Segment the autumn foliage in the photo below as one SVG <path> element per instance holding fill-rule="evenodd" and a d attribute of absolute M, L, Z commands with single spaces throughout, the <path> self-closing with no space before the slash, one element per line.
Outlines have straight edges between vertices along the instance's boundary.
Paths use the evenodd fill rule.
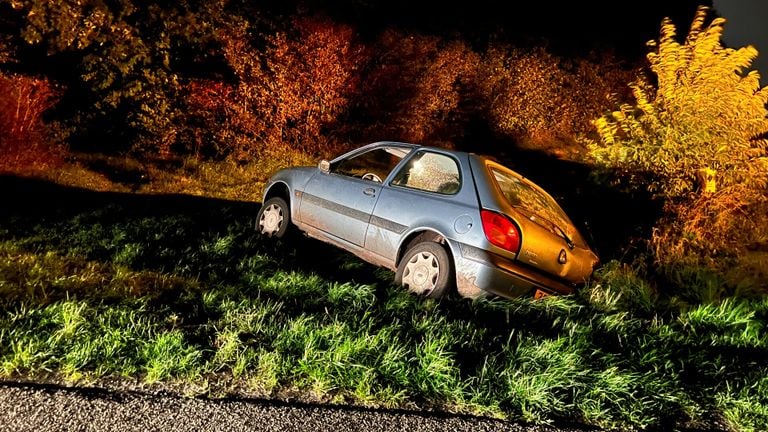
<path fill-rule="evenodd" d="M 358 103 L 357 108 L 363 117 L 370 120 L 368 124 L 358 126 L 365 134 L 376 138 L 447 145 L 460 139 L 469 110 L 468 103 L 481 57 L 462 41 L 446 41 L 434 36 L 411 34 L 390 30 L 381 34 L 374 44 L 374 55 L 365 72 L 363 91 L 366 97 Z M 358 133 L 358 139 L 362 139 L 363 134 Z"/>
<path fill-rule="evenodd" d="M 61 149 L 55 144 L 49 128 L 46 124 L 43 116 L 55 103 L 58 97 L 57 92 L 49 81 L 43 78 L 14 74 L 0 75 L 0 134 L 0 170 L 49 167 L 58 164 L 62 158 Z"/>
<path fill-rule="evenodd" d="M 359 94 L 359 75 L 356 70 L 364 55 L 364 48 L 355 41 L 355 34 L 349 26 L 340 25 L 323 18 L 295 18 L 290 29 L 265 37 L 266 48 L 261 50 L 254 45 L 254 38 L 243 23 L 238 23 L 218 32 L 217 38 L 222 47 L 223 56 L 235 76 L 234 82 L 210 80 L 192 80 L 187 87 L 187 102 L 195 125 L 194 148 L 208 147 L 215 154 L 229 154 L 241 159 L 257 154 L 261 148 L 280 148 L 286 146 L 308 152 L 322 151 L 334 146 L 329 141 L 337 124 L 347 111 L 351 100 Z"/>
<path fill-rule="evenodd" d="M 701 170 L 707 170 L 715 177 L 716 189 L 749 187 L 754 190 L 764 190 L 768 184 L 768 112 L 768 88 L 760 88 L 758 71 L 748 71 L 758 52 L 750 46 L 737 49 L 723 47 L 721 41 L 725 20 L 719 17 L 707 24 L 708 10 L 702 7 L 695 17 L 684 43 L 677 42 L 675 25 L 668 20 L 663 23 L 659 40 L 650 42 L 652 50 L 647 56 L 654 80 L 642 76 L 631 84 L 635 104 L 621 104 L 619 109 L 595 121 L 601 140 L 590 148 L 599 163 L 630 171 L 652 172 L 659 180 L 648 185 L 654 191 L 673 197 L 680 197 L 701 188 L 698 179 Z"/>
<path fill-rule="evenodd" d="M 763 281 L 745 281 L 755 276 L 753 260 L 762 260 L 761 268 L 768 264 L 768 256 L 761 251 L 768 247 L 768 117 L 768 88 L 760 87 L 758 71 L 748 71 L 758 53 L 752 46 L 737 49 L 724 47 L 721 41 L 725 20 L 721 18 L 710 19 L 708 8 L 699 8 L 685 40 L 678 41 L 675 24 L 668 20 L 663 21 L 659 40 L 651 42 L 648 57 L 652 79 L 644 76 L 631 83 L 634 104 L 624 104 L 595 122 L 600 138 L 589 146 L 596 162 L 624 174 L 621 179 L 627 186 L 644 188 L 665 199 L 665 215 L 658 223 L 651 242 L 655 262 L 668 270 L 688 267 L 709 269 L 720 273 L 741 275 L 732 285 L 768 283 L 766 275 L 759 276 Z"/>
<path fill-rule="evenodd" d="M 608 53 L 604 53 L 600 58 L 567 59 L 556 56 L 541 48 L 523 49 L 494 45 L 485 53 L 479 81 L 483 103 L 491 124 L 496 132 L 513 138 L 525 146 L 539 149 L 554 146 L 567 147 L 578 137 L 582 137 L 591 132 L 591 120 L 609 106 L 610 98 L 622 93 L 620 84 L 633 75 L 632 68 L 622 65 L 620 61 Z"/>
<path fill-rule="evenodd" d="M 518 48 L 504 42 L 478 43 L 457 35 L 426 34 L 401 28 L 384 28 L 374 32 L 303 9 L 267 17 L 257 5 L 221 0 L 207 2 L 181 1 L 165 5 L 124 0 L 114 3 L 30 1 L 10 3 L 19 29 L 20 50 L 33 56 L 46 52 L 38 61 L 48 69 L 60 71 L 64 92 L 57 119 L 74 147 L 109 152 L 130 150 L 151 157 L 181 154 L 246 161 L 281 149 L 326 156 L 368 141 L 390 139 L 484 151 L 490 141 L 507 146 L 523 145 L 543 150 L 575 146 L 578 137 L 589 132 L 589 121 L 607 107 L 609 94 L 617 92 L 630 70 L 609 59 L 563 58 L 542 48 Z"/>

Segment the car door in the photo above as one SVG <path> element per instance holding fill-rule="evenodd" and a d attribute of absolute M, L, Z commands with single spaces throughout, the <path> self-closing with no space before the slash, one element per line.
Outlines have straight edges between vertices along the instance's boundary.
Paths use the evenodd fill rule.
<path fill-rule="evenodd" d="M 381 191 L 368 228 L 365 245 L 366 249 L 394 262 L 399 244 L 406 231 L 416 227 L 436 229 L 444 233 L 455 233 L 453 227 L 458 217 L 469 213 L 468 206 L 462 205 L 461 201 L 468 192 L 463 190 L 459 162 L 446 154 L 423 150 L 419 150 L 398 168 L 398 172 Z"/>
<path fill-rule="evenodd" d="M 365 240 L 365 236 L 372 212 L 380 193 L 383 182 L 410 149 L 396 146 L 384 145 L 337 160 L 333 161 L 328 172 L 319 171 L 310 179 L 303 192 L 299 211 L 302 222 L 340 239 L 362 247 Z"/>

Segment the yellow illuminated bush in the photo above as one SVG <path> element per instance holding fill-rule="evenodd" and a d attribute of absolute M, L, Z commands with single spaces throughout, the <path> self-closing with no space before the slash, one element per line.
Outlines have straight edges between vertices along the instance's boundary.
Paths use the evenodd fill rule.
<path fill-rule="evenodd" d="M 748 71 L 759 52 L 751 46 L 736 49 L 723 47 L 721 40 L 725 19 L 719 18 L 709 20 L 707 8 L 699 8 L 684 42 L 677 39 L 675 26 L 667 19 L 663 21 L 659 40 L 650 42 L 651 52 L 647 55 L 652 77 L 640 77 L 630 85 L 636 103 L 621 105 L 618 110 L 594 121 L 600 140 L 589 143 L 590 153 L 598 165 L 614 170 L 620 182 L 635 188 L 644 188 L 665 200 L 664 214 L 656 223 L 650 243 L 657 270 L 676 286 L 702 287 L 697 298 L 715 300 L 722 294 L 768 289 L 768 275 L 758 269 L 768 262 L 768 230 L 768 151 L 768 89 L 760 87 L 758 71 Z M 690 283 L 702 277 L 718 279 L 717 295 L 705 292 L 707 284 Z"/>
<path fill-rule="evenodd" d="M 768 162 L 766 147 L 768 89 L 760 88 L 758 71 L 746 72 L 759 53 L 751 46 L 735 49 L 723 47 L 721 40 L 725 19 L 717 18 L 708 23 L 708 8 L 700 8 L 696 14 L 687 37 L 682 43 L 678 41 L 674 24 L 668 18 L 663 21 L 659 40 L 648 42 L 651 49 L 648 58 L 653 77 L 640 77 L 630 85 L 635 99 L 634 105 L 624 104 L 617 110 L 593 122 L 599 134 L 599 141 L 590 145 L 591 153 L 599 164 L 633 173 L 649 173 L 657 180 L 647 185 L 652 192 L 659 192 L 668 197 L 682 197 L 706 183 L 697 181 L 699 173 L 707 172 L 714 175 L 714 183 L 709 182 L 709 192 L 743 185 L 754 191 L 763 189 L 768 183 Z"/>

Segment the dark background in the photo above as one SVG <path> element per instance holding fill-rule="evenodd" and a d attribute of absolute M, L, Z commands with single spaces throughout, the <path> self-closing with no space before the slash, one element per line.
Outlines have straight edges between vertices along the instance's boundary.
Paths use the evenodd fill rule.
<path fill-rule="evenodd" d="M 384 28 L 394 27 L 447 36 L 462 35 L 480 43 L 492 34 L 499 33 L 509 40 L 523 43 L 544 44 L 557 51 L 570 51 L 577 52 L 603 48 L 616 49 L 623 54 L 636 55 L 646 52 L 645 42 L 658 36 L 659 27 L 663 18 L 669 16 L 681 28 L 687 28 L 698 5 L 712 6 L 711 0 L 649 0 L 633 4 L 602 0 L 591 0 L 576 2 L 516 2 L 496 0 L 480 0 L 451 3 L 437 0 L 414 1 L 398 0 L 311 0 L 302 2 L 276 2 L 268 7 L 287 12 L 297 7 L 314 12 L 325 12 L 336 18 L 361 25 L 361 30 L 373 34 Z"/>
<path fill-rule="evenodd" d="M 714 6 L 722 17 L 727 19 L 723 38 L 726 45 L 736 48 L 748 45 L 752 45 L 757 48 L 760 54 L 753 68 L 761 72 L 761 83 L 765 86 L 768 76 L 768 1 L 764 0 L 715 0 Z"/>

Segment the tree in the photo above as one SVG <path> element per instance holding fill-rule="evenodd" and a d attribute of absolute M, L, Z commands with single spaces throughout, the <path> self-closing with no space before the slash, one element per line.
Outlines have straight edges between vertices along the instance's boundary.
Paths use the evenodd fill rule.
<path fill-rule="evenodd" d="M 362 118 L 373 120 L 363 136 L 375 136 L 398 140 L 441 145 L 450 145 L 462 139 L 467 113 L 464 105 L 468 96 L 467 89 L 475 79 L 480 58 L 468 44 L 460 40 L 448 40 L 437 37 L 393 30 L 388 30 L 379 35 L 372 50 L 374 54 L 363 79 L 363 93 L 367 96 L 357 105 Z"/>
<path fill-rule="evenodd" d="M 212 79 L 190 81 L 187 94 L 188 114 L 200 125 L 195 131 L 196 141 L 208 143 L 203 149 L 218 156 L 228 156 L 241 160 L 254 157 L 263 149 L 274 151 L 288 147 L 310 153 L 336 151 L 330 138 L 340 117 L 345 115 L 352 100 L 360 91 L 360 78 L 357 70 L 365 55 L 364 46 L 357 42 L 357 34 L 351 26 L 335 23 L 326 18 L 298 16 L 290 20 L 284 28 L 270 33 L 263 32 L 253 26 L 250 20 L 234 17 L 217 29 L 216 36 L 226 64 L 234 77 L 233 83 Z"/>
<path fill-rule="evenodd" d="M 768 121 L 767 117 L 768 89 L 760 88 L 758 71 L 746 72 L 759 53 L 751 46 L 736 49 L 724 47 L 721 42 L 725 19 L 717 17 L 708 23 L 708 8 L 700 7 L 695 15 L 687 37 L 682 43 L 678 41 L 674 24 L 668 18 L 662 22 L 660 40 L 648 42 L 652 50 L 647 56 L 653 79 L 643 75 L 630 85 L 635 101 L 633 105 L 625 104 L 594 122 L 600 141 L 591 143 L 590 150 L 596 162 L 600 165 L 617 169 L 625 173 L 650 173 L 654 180 L 645 185 L 650 190 L 671 198 L 681 198 L 694 191 L 706 192 L 737 187 L 746 187 L 752 190 L 764 190 L 768 182 Z M 703 176 L 709 177 L 709 183 L 696 180 Z"/>
<path fill-rule="evenodd" d="M 728 287 L 768 286 L 768 280 L 753 268 L 764 266 L 754 264 L 767 258 L 758 251 L 768 245 L 768 221 L 765 217 L 768 205 L 768 89 L 760 87 L 758 71 L 747 72 L 758 53 L 754 47 L 726 48 L 720 43 L 725 20 L 721 18 L 708 19 L 708 9 L 699 7 L 685 41 L 678 41 L 675 27 L 668 18 L 663 21 L 659 40 L 650 42 L 651 51 L 647 56 L 653 78 L 640 77 L 630 85 L 636 103 L 621 105 L 618 110 L 594 121 L 600 140 L 589 144 L 591 154 L 598 165 L 616 170 L 620 178 L 634 187 L 646 188 L 665 200 L 664 213 L 655 226 L 650 244 L 658 271 L 675 285 L 707 288 L 707 284 L 689 281 L 704 272 L 717 274 Z"/>
<path fill-rule="evenodd" d="M 45 168 L 61 163 L 61 148 L 52 138 L 53 133 L 43 119 L 44 113 L 54 106 L 58 97 L 58 92 L 48 79 L 18 74 L 8 74 L 0 72 L 0 105 L 0 165 L 0 171 L 7 169 L 12 170 L 23 168 Z"/>
<path fill-rule="evenodd" d="M 210 27 L 198 19 L 201 6 L 190 0 L 165 5 L 124 0 L 108 1 L 100 0 L 90 1 L 64 0 L 60 1 L 26 0 L 11 3 L 22 19 L 22 36 L 28 44 L 44 47 L 53 63 L 63 62 L 71 75 L 65 77 L 69 85 L 65 108 L 75 135 L 82 140 L 95 142 L 98 149 L 107 151 L 132 147 L 164 152 L 175 142 L 178 131 L 180 112 L 176 101 L 179 90 L 179 74 L 174 64 L 179 46 L 194 45 Z"/>

